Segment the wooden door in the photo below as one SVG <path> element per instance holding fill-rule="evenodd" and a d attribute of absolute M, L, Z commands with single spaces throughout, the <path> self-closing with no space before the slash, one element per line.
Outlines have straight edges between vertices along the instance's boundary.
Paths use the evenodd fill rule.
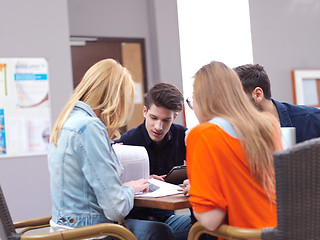
<path fill-rule="evenodd" d="M 83 41 L 83 44 L 71 44 L 73 76 L 74 89 L 81 80 L 84 74 L 92 65 L 101 60 L 107 58 L 112 58 L 116 60 L 129 70 L 135 83 L 136 93 L 133 116 L 129 121 L 127 126 L 120 130 L 123 132 L 132 128 L 136 127 L 144 121 L 143 113 L 143 109 L 145 98 L 145 94 L 147 90 L 145 69 L 144 56 L 144 43 L 143 39 L 136 40 L 120 39 L 104 39 L 98 38 L 94 41 Z"/>
<path fill-rule="evenodd" d="M 122 63 L 121 50 L 121 44 L 116 42 L 93 42 L 87 41 L 84 46 L 71 46 L 72 61 L 73 77 L 74 89 L 78 85 L 86 71 L 93 65 L 99 61 L 108 58 L 112 58 Z"/>

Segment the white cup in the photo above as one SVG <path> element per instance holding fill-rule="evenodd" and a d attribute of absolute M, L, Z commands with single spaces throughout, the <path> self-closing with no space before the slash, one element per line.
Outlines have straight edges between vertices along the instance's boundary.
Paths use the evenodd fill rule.
<path fill-rule="evenodd" d="M 296 143 L 296 131 L 295 127 L 281 127 L 282 139 L 283 150 L 291 147 L 295 145 Z"/>

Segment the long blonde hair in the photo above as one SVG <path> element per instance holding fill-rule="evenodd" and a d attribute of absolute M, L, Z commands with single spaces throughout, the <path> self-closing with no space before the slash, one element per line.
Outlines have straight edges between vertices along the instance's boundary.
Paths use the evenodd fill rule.
<path fill-rule="evenodd" d="M 255 108 L 246 95 L 242 87 L 240 80 L 235 72 L 224 64 L 220 62 L 213 61 L 209 64 L 202 67 L 195 75 L 194 86 L 194 98 L 197 103 L 198 108 L 204 119 L 208 121 L 214 117 L 221 117 L 229 121 L 233 126 L 242 144 L 246 157 L 250 172 L 254 179 L 261 185 L 268 195 L 269 199 L 273 199 L 274 188 L 274 176 L 273 153 L 278 147 L 274 139 L 273 132 L 275 128 L 274 125 L 276 121 L 274 117 L 269 114 L 260 112 Z"/>
<path fill-rule="evenodd" d="M 106 59 L 100 61 L 92 66 L 85 74 L 82 80 L 76 88 L 73 94 L 61 112 L 53 128 L 51 140 L 56 146 L 62 128 L 69 116 L 78 100 L 80 100 L 89 105 L 97 113 L 97 115 L 106 127 L 108 134 L 111 139 L 114 139 L 120 136 L 119 128 L 127 124 L 127 122 L 133 111 L 134 93 L 134 83 L 128 70 L 112 59 Z"/>

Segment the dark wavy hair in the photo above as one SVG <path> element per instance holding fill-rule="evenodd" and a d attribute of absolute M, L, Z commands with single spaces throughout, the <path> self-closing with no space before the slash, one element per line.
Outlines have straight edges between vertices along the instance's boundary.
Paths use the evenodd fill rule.
<path fill-rule="evenodd" d="M 259 87 L 263 90 L 264 96 L 266 99 L 271 100 L 271 87 L 269 78 L 263 66 L 262 66 L 258 64 L 245 64 L 247 65 L 242 65 L 235 68 L 234 69 L 234 70 L 238 75 L 241 81 L 244 91 L 251 94 L 253 90 L 257 87 Z"/>
<path fill-rule="evenodd" d="M 179 112 L 182 111 L 183 107 L 183 96 L 180 90 L 174 85 L 170 83 L 160 82 L 162 83 L 157 83 L 153 85 L 151 89 L 148 91 L 145 104 L 147 109 L 151 109 L 149 108 L 154 104 L 158 107 L 163 107 L 167 109 L 171 110 L 175 112 Z"/>

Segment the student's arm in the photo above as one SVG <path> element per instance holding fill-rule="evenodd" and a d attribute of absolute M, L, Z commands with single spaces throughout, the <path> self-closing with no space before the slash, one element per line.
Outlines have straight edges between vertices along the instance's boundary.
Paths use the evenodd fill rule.
<path fill-rule="evenodd" d="M 202 225 L 209 230 L 215 230 L 224 220 L 226 216 L 227 206 L 228 205 L 223 193 L 224 188 L 221 182 L 222 171 L 226 168 L 222 164 L 226 161 L 219 161 L 220 158 L 224 158 L 228 150 L 220 141 L 222 134 L 223 134 L 218 126 L 209 127 L 205 125 L 202 125 L 190 131 L 187 141 L 187 167 L 189 180 L 183 183 L 188 186 L 190 196 L 189 200 L 193 207 L 194 215 L 201 225 Z M 211 144 L 212 142 L 211 138 L 215 138 L 215 145 Z"/>
<path fill-rule="evenodd" d="M 194 212 L 194 215 L 201 225 L 202 225 L 207 229 L 211 231 L 213 231 L 217 229 L 222 223 L 224 220 L 226 216 L 226 212 L 218 208 L 215 209 L 210 211 L 209 211 L 198 213 L 200 212 Z"/>
<path fill-rule="evenodd" d="M 75 152 L 82 152 L 81 157 L 78 161 L 84 176 L 94 191 L 99 205 L 103 210 L 106 217 L 107 218 L 114 221 L 118 221 L 124 218 L 129 213 L 133 206 L 134 202 L 134 187 L 126 185 L 122 185 L 120 178 L 121 166 L 116 157 L 110 144 L 105 127 L 100 121 L 91 121 L 86 127 L 78 138 L 78 148 Z"/>
<path fill-rule="evenodd" d="M 317 107 L 317 109 L 315 109 L 311 119 L 312 119 L 313 125 L 312 123 L 315 132 L 315 136 L 318 137 L 320 137 L 320 111 Z"/>

